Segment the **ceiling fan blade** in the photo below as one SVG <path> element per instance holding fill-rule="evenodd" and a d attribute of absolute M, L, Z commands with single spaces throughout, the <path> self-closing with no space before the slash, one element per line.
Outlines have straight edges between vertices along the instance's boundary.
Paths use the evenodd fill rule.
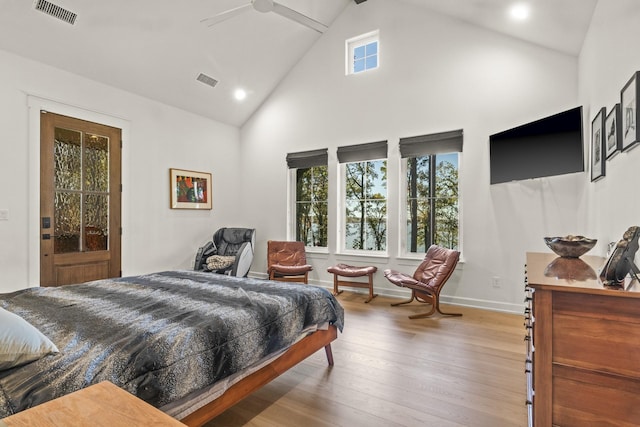
<path fill-rule="evenodd" d="M 320 33 L 324 33 L 328 28 L 328 27 L 321 23 L 294 10 L 275 2 L 273 4 L 273 12 L 299 23 L 312 29 Z"/>
<path fill-rule="evenodd" d="M 212 17 L 207 18 L 200 21 L 203 24 L 209 26 L 209 27 L 224 21 L 232 18 L 246 11 L 246 10 L 253 9 L 252 3 L 248 3 L 248 4 L 234 8 L 218 14 Z"/>

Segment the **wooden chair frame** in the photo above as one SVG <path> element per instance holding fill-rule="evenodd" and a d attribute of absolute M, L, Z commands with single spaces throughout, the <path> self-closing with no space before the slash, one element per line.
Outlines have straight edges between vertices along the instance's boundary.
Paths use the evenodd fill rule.
<path fill-rule="evenodd" d="M 431 317 L 436 312 L 446 316 L 462 316 L 462 313 L 455 313 L 443 312 L 440 308 L 440 294 L 441 290 L 453 273 L 458 262 L 460 253 L 457 251 L 441 247 L 433 244 L 427 251 L 424 259 L 412 276 L 390 269 L 384 271 L 385 277 L 392 283 L 398 286 L 411 289 L 411 298 L 408 300 L 390 304 L 393 306 L 403 305 L 411 302 L 415 300 L 421 303 L 431 304 L 432 306 L 429 312 L 412 315 L 408 317 L 412 319 Z"/>
<path fill-rule="evenodd" d="M 444 312 L 440 309 L 439 300 L 439 293 L 434 296 L 421 292 L 412 289 L 412 293 L 410 299 L 408 300 L 390 304 L 392 306 L 397 306 L 410 303 L 414 300 L 421 303 L 431 304 L 433 306 L 429 312 L 412 315 L 408 316 L 410 319 L 414 319 L 430 317 L 436 312 L 446 316 L 462 316 L 462 313 L 454 313 Z"/>

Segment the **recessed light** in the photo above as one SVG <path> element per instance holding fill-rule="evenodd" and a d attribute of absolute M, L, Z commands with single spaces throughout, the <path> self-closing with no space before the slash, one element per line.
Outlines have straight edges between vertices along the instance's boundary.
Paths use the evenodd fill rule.
<path fill-rule="evenodd" d="M 529 17 L 530 11 L 529 5 L 525 3 L 517 3 L 510 8 L 510 15 L 514 20 L 518 20 L 520 21 L 525 20 Z"/>
<path fill-rule="evenodd" d="M 236 100 L 241 101 L 245 99 L 247 95 L 246 91 L 244 89 L 238 88 L 240 89 L 236 89 L 234 93 L 234 96 Z"/>

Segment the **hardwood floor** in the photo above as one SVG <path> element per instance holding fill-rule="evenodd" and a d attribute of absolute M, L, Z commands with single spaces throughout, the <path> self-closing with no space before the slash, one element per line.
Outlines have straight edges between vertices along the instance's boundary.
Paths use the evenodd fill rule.
<path fill-rule="evenodd" d="M 332 345 L 335 363 L 334 368 L 329 368 L 323 351 L 317 353 L 207 424 L 207 427 L 268 426 L 350 426 L 426 426 L 521 427 L 526 425 L 523 316 L 462 307 L 447 307 L 463 313 L 464 317 L 445 317 L 410 320 L 407 315 L 426 311 L 427 306 L 417 303 L 396 307 L 389 306 L 395 299 L 380 296 L 364 305 L 365 295 L 346 291 L 337 297 L 345 309 L 345 328 Z"/>

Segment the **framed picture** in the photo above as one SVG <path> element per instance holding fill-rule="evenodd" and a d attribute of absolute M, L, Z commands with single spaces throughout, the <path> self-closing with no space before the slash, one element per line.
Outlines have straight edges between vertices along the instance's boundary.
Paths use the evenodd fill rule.
<path fill-rule="evenodd" d="M 638 130 L 637 125 L 639 117 L 638 113 L 637 102 L 640 87 L 638 84 L 638 80 L 640 76 L 640 72 L 636 71 L 634 74 L 621 91 L 621 101 L 620 106 L 621 110 L 622 132 L 622 151 L 626 151 L 636 145 L 639 140 Z"/>
<path fill-rule="evenodd" d="M 592 122 L 591 147 L 591 181 L 595 181 L 605 176 L 605 162 L 604 147 L 605 149 L 604 140 L 604 131 L 606 110 L 603 106 L 598 112 Z"/>
<path fill-rule="evenodd" d="M 606 147 L 605 151 L 607 160 L 611 158 L 616 154 L 619 153 L 622 148 L 622 136 L 620 115 L 620 104 L 616 104 L 613 108 L 607 115 L 605 121 L 605 128 Z"/>
<path fill-rule="evenodd" d="M 170 168 L 170 207 L 173 209 L 212 209 L 212 203 L 211 199 L 212 195 L 211 189 L 212 185 L 212 175 L 208 173 L 199 172 Z"/>

